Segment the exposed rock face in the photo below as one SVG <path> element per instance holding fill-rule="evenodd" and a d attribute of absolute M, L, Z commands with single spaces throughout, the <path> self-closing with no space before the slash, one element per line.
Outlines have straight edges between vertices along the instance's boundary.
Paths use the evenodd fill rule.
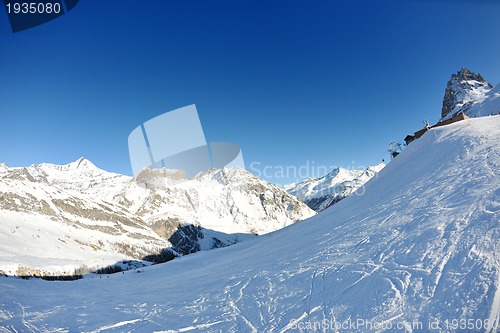
<path fill-rule="evenodd" d="M 445 92 L 441 116 L 441 121 L 451 118 L 460 113 L 467 113 L 468 110 L 477 103 L 481 102 L 487 98 L 486 94 L 490 91 L 493 86 L 484 79 L 481 74 L 477 74 L 465 68 L 463 68 L 455 74 L 453 74 L 447 85 Z"/>

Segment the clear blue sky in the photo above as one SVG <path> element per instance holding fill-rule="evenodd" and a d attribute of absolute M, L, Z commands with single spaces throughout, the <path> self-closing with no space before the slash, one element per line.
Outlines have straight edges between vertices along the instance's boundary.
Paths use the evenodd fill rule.
<path fill-rule="evenodd" d="M 231 141 L 241 145 L 247 167 L 254 161 L 263 166 L 301 166 L 313 160 L 316 166 L 368 166 L 389 158 L 386 152 L 388 143 L 420 128 L 423 118 L 435 123 L 440 115 L 445 86 L 451 74 L 464 67 L 480 73 L 493 84 L 500 83 L 500 3 L 496 1 L 292 1 L 256 1 L 82 0 L 72 11 L 49 23 L 15 34 L 10 31 L 5 10 L 0 7 L 0 161 L 14 167 L 44 162 L 65 164 L 84 156 L 105 170 L 131 175 L 127 144 L 128 135 L 139 124 L 166 111 L 196 103 L 208 141 Z M 281 184 L 295 179 L 268 179 Z"/>

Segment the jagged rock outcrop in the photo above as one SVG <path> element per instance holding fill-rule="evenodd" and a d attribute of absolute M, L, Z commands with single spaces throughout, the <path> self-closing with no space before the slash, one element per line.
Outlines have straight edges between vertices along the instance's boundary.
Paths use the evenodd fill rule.
<path fill-rule="evenodd" d="M 451 118 L 460 113 L 467 113 L 472 106 L 483 101 L 487 98 L 487 93 L 494 87 L 484 79 L 479 73 L 477 74 L 463 67 L 462 69 L 452 76 L 448 82 L 445 91 L 441 116 L 441 121 Z"/>

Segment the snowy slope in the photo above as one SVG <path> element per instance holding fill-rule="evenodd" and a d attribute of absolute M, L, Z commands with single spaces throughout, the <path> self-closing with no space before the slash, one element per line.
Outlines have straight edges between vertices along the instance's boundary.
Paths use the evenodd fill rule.
<path fill-rule="evenodd" d="M 490 90 L 485 94 L 485 99 L 475 104 L 467 111 L 467 115 L 471 117 L 476 117 L 492 115 L 496 115 L 500 114 L 500 83 Z"/>
<path fill-rule="evenodd" d="M 475 328 L 461 331 L 496 332 L 499 326 L 500 290 L 500 115 L 467 120 L 430 130 L 412 144 L 365 185 L 365 193 L 361 196 L 352 195 L 312 218 L 272 233 L 226 248 L 199 253 L 145 269 L 142 273 L 129 272 L 102 279 L 87 279 L 71 282 L 54 282 L 0 278 L 0 327 L 5 331 L 52 331 L 111 332 L 132 331 L 165 332 L 273 332 L 314 331 L 311 327 L 323 321 L 332 332 L 455 332 L 452 320 L 465 320 Z M 349 321 L 356 323 L 346 329 L 334 329 L 334 325 L 349 325 Z M 371 331 L 367 325 L 378 325 L 379 329 Z M 493 329 L 478 328 L 487 324 Z"/>
<path fill-rule="evenodd" d="M 287 192 L 302 199 L 309 207 L 319 212 L 327 208 L 356 191 L 383 168 L 386 164 L 381 164 L 362 170 L 353 170 L 342 168 L 337 168 L 321 178 L 311 178 L 297 184 L 286 185 L 284 188 Z"/>
<path fill-rule="evenodd" d="M 66 275 L 83 266 L 95 268 L 111 265 L 121 260 L 139 259 L 162 253 L 164 248 L 172 248 L 172 254 L 183 254 L 230 245 L 249 238 L 278 229 L 315 214 L 306 205 L 277 186 L 268 183 L 241 169 L 212 170 L 192 180 L 183 179 L 176 171 L 164 169 L 158 170 L 145 170 L 136 178 L 110 173 L 100 169 L 87 160 L 80 160 L 63 166 L 48 164 L 34 165 L 23 168 L 9 168 L 4 164 L 0 166 L 0 273 L 22 275 L 53 273 Z"/>

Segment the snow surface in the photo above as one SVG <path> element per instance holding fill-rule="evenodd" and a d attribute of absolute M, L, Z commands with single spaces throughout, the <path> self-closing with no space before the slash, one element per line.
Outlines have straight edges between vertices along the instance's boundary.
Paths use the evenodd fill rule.
<path fill-rule="evenodd" d="M 485 99 L 482 99 L 472 106 L 466 113 L 471 117 L 478 117 L 492 115 L 496 115 L 500 114 L 500 83 L 490 90 L 485 94 Z"/>
<path fill-rule="evenodd" d="M 124 331 L 157 332 L 270 332 L 313 331 L 312 326 L 324 320 L 335 332 L 454 332 L 460 330 L 447 327 L 445 320 L 472 320 L 475 328 L 462 331 L 496 332 L 499 327 L 500 291 L 499 287 L 500 267 L 500 116 L 466 120 L 430 130 L 413 143 L 366 184 L 363 196 L 350 196 L 309 220 L 299 222 L 278 231 L 226 248 L 198 253 L 163 264 L 102 278 L 91 277 L 71 282 L 53 282 L 0 277 L 0 331 L 59 332 L 119 332 Z M 343 325 L 350 321 L 386 327 L 374 331 L 365 326 L 334 330 L 334 324 Z M 487 323 L 491 329 L 478 328 Z"/>

